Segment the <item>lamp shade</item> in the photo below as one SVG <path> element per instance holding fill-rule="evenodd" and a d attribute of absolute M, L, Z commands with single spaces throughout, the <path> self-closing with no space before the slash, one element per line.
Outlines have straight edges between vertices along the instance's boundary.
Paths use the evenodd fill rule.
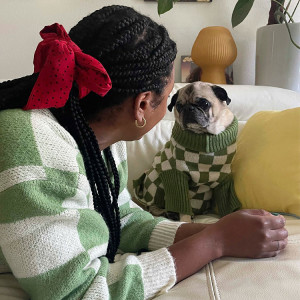
<path fill-rule="evenodd" d="M 200 31 L 193 45 L 191 55 L 192 59 L 202 70 L 201 81 L 209 82 L 217 84 L 226 84 L 225 69 L 233 63 L 236 58 L 237 54 L 237 48 L 233 38 L 230 32 L 227 28 L 220 26 L 212 26 L 204 28 Z"/>

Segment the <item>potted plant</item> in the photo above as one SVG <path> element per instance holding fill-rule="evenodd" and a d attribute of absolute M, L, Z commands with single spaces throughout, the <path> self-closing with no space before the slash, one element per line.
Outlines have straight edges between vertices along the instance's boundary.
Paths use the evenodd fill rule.
<path fill-rule="evenodd" d="M 285 24 L 287 30 L 292 43 L 300 50 L 300 45 L 295 42 L 291 33 L 290 23 L 294 23 L 293 17 L 299 5 L 300 0 L 298 0 L 291 15 L 289 12 L 289 9 L 293 0 L 289 0 L 285 7 L 285 0 L 271 0 L 271 5 L 269 13 L 268 25 L 277 24 Z M 235 27 L 241 23 L 247 16 L 253 6 L 254 0 L 239 0 L 235 6 L 234 10 L 232 14 L 232 26 Z"/>
<path fill-rule="evenodd" d="M 255 83 L 258 85 L 267 85 L 291 89 L 300 92 L 300 23 L 295 23 L 293 19 L 295 13 L 299 6 L 300 0 L 270 0 L 271 2 L 268 20 L 268 25 L 262 27 L 257 30 L 256 47 L 256 68 Z M 241 23 L 247 16 L 253 6 L 254 0 L 238 0 L 234 8 L 232 15 L 232 26 L 234 27 Z M 179 0 L 158 0 L 158 13 L 162 14 L 173 8 L 173 4 Z M 293 9 L 290 8 L 295 4 Z"/>
<path fill-rule="evenodd" d="M 292 42 L 296 47 L 300 49 L 300 47 L 293 39 L 290 30 L 288 23 L 294 23 L 293 17 L 299 5 L 300 0 L 298 0 L 291 15 L 288 11 L 290 7 L 292 0 L 289 0 L 287 5 L 284 6 L 286 0 L 271 0 L 271 5 L 269 13 L 268 25 L 275 24 L 281 24 L 285 23 L 286 24 L 289 35 Z M 253 6 L 254 0 L 238 0 L 235 6 L 234 10 L 232 14 L 232 26 L 235 27 L 241 23 L 247 16 Z M 178 2 L 178 0 L 157 0 L 158 4 L 157 9 L 159 15 L 163 14 L 172 9 L 173 7 L 173 3 Z"/>
<path fill-rule="evenodd" d="M 271 0 L 271 6 L 269 14 L 268 25 L 262 27 L 257 30 L 256 39 L 256 58 L 255 81 L 255 85 L 267 85 L 290 89 L 300 92 L 300 23 L 295 23 L 293 19 L 295 13 L 299 5 L 300 0 L 296 0 L 296 3 L 292 12 L 290 14 L 289 10 L 293 1 L 289 0 L 286 4 L 284 0 Z M 254 0 L 239 0 L 234 9 L 232 16 L 232 26 L 235 27 L 245 19 L 252 7 Z"/>

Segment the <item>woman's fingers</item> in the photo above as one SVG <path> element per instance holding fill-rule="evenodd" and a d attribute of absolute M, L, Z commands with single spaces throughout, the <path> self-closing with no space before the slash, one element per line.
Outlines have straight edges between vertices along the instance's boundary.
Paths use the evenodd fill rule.
<path fill-rule="evenodd" d="M 270 244 L 269 251 L 262 252 L 261 255 L 257 258 L 268 258 L 277 256 L 280 252 L 286 248 L 288 241 L 287 237 L 286 239 L 282 240 L 274 241 Z"/>
<path fill-rule="evenodd" d="M 267 234 L 266 232 L 266 238 L 264 242 L 264 247 L 263 247 L 266 252 L 279 252 L 285 248 L 287 244 L 288 239 L 288 231 L 284 228 L 281 228 L 277 229 L 269 229 Z"/>
<path fill-rule="evenodd" d="M 264 250 L 262 253 L 262 257 L 273 257 L 273 256 L 278 254 L 287 247 L 288 239 L 286 238 L 283 239 L 277 240 L 273 240 L 266 245 L 265 244 Z"/>
<path fill-rule="evenodd" d="M 277 241 L 277 245 L 278 249 L 275 251 L 280 251 L 286 248 L 288 241 L 287 237 L 286 239 Z"/>
<path fill-rule="evenodd" d="M 222 256 L 245 257 L 259 258 L 264 257 L 271 257 L 276 255 L 286 247 L 288 234 L 287 230 L 284 228 L 285 220 L 282 216 L 275 216 L 263 210 L 241 210 L 221 218 L 218 222 L 209 229 L 215 229 L 216 240 L 219 241 Z"/>
<path fill-rule="evenodd" d="M 272 247 L 272 251 L 280 251 L 284 249 L 285 249 L 285 248 L 287 244 L 287 239 L 283 239 L 285 240 L 281 240 L 273 241 L 271 247 Z"/>
<path fill-rule="evenodd" d="M 281 240 L 283 240 L 287 238 L 288 236 L 288 231 L 284 228 L 279 228 L 281 229 L 274 230 L 270 230 L 270 239 L 274 241 Z"/>
<path fill-rule="evenodd" d="M 272 216 L 268 217 L 270 221 L 270 229 L 274 230 L 279 229 L 284 227 L 286 222 L 284 217 L 282 215 L 276 216 L 270 215 Z"/>

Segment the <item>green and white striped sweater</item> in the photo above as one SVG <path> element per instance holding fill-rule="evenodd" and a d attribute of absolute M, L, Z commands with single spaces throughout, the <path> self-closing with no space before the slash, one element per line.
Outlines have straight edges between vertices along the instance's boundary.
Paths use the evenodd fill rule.
<path fill-rule="evenodd" d="M 31 299 L 45 300 L 66 299 L 148 299 L 166 291 L 175 284 L 176 276 L 173 259 L 166 248 L 173 243 L 174 237 L 180 223 L 171 222 L 161 218 L 153 218 L 149 213 L 133 207 L 127 187 L 126 147 L 124 142 L 119 142 L 111 147 L 119 171 L 121 184 L 119 202 L 121 221 L 121 240 L 118 254 L 114 263 L 110 264 L 105 256 L 107 250 L 109 235 L 107 226 L 102 217 L 93 208 L 92 194 L 86 175 L 82 157 L 72 136 L 62 127 L 48 110 L 40 110 L 24 111 L 19 109 L 0 111 L 0 273 L 12 272 Z M 135 254 L 143 249 L 143 253 L 139 255 Z"/>

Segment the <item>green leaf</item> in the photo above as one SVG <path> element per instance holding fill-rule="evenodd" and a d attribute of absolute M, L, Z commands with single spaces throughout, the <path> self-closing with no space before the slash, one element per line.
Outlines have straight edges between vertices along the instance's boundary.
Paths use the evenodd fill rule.
<path fill-rule="evenodd" d="M 252 7 L 254 2 L 254 0 L 238 0 L 237 4 L 235 5 L 234 10 L 232 14 L 232 18 L 231 23 L 232 21 L 232 26 L 234 27 L 238 25 L 246 18 Z"/>
<path fill-rule="evenodd" d="M 173 7 L 173 0 L 158 0 L 158 14 L 160 15 L 172 9 Z"/>

